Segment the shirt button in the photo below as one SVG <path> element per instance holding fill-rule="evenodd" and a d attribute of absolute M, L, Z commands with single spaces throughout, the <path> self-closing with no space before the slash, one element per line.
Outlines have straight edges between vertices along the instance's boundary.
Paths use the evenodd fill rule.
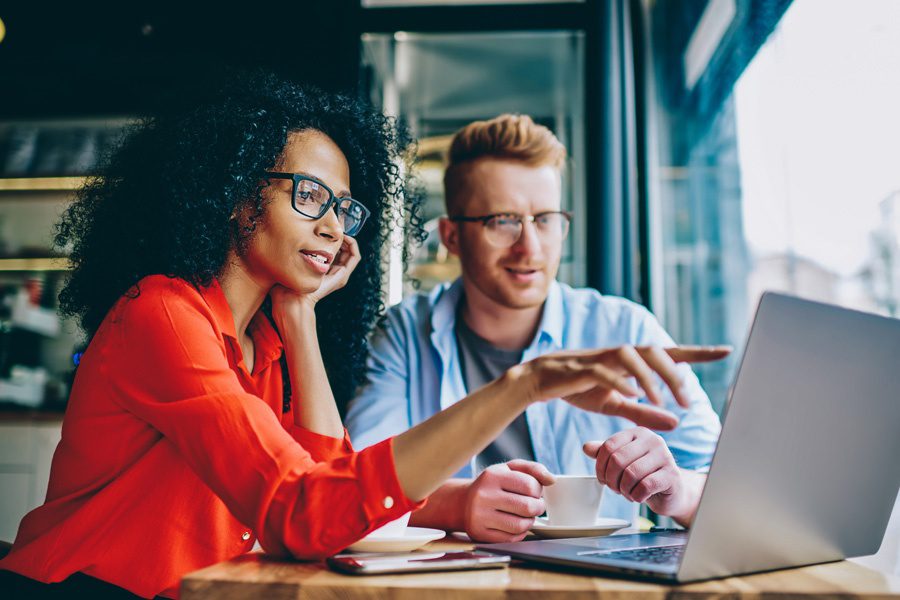
<path fill-rule="evenodd" d="M 390 496 L 386 496 L 383 501 L 383 505 L 385 509 L 391 509 L 394 505 L 394 499 Z"/>
<path fill-rule="evenodd" d="M 242 540 L 246 541 L 250 539 L 251 535 L 249 531 L 245 531 L 241 536 Z"/>

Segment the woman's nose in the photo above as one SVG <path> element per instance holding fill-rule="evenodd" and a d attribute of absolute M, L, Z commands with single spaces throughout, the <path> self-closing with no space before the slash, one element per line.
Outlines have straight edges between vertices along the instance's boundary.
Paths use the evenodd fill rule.
<path fill-rule="evenodd" d="M 337 208 L 331 208 L 317 221 L 316 228 L 316 235 L 330 239 L 336 240 L 341 238 L 343 234 L 343 227 L 337 213 Z"/>

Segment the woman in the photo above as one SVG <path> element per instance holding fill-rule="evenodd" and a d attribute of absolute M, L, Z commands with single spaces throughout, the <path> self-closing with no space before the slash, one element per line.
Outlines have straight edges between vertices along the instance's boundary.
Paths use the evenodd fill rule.
<path fill-rule="evenodd" d="M 52 582 L 143 596 L 175 596 L 183 574 L 249 551 L 257 539 L 268 553 L 315 560 L 339 551 L 376 528 L 414 509 L 530 404 L 561 396 L 586 409 L 623 416 L 649 426 L 672 428 L 672 414 L 624 399 L 641 395 L 625 378 L 630 374 L 652 391 L 654 370 L 678 393 L 674 362 L 667 355 L 628 348 L 550 355 L 520 366 L 420 426 L 358 453 L 349 445 L 329 382 L 351 391 L 364 359 L 364 338 L 378 313 L 379 253 L 394 209 L 404 203 L 404 187 L 397 164 L 406 142 L 385 119 L 348 100 L 262 76 L 236 84 L 197 108 L 149 121 L 125 143 L 100 179 L 89 184 L 61 221 L 57 242 L 71 245 L 75 270 L 62 296 L 63 308 L 79 317 L 92 338 L 79 367 L 54 460 L 46 503 L 24 518 L 11 554 L 0 563 L 10 587 L 39 592 Z M 673 350 L 674 359 L 709 359 L 721 355 L 717 351 Z M 405 200 L 406 213 L 416 222 L 418 204 Z"/>

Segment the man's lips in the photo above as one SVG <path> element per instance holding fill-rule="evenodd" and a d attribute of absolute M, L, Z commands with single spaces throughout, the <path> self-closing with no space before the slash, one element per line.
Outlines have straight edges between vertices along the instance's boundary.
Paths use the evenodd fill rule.
<path fill-rule="evenodd" d="M 513 282 L 527 284 L 534 282 L 542 272 L 542 269 L 513 267 L 503 267 L 509 275 Z"/>

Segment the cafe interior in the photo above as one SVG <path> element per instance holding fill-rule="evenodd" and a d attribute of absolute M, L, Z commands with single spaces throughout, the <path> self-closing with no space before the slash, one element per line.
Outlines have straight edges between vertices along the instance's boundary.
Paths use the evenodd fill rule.
<path fill-rule="evenodd" d="M 182 3 L 67 4 L 52 8 L 25 2 L 0 4 L 0 538 L 7 553 L 26 514 L 45 503 L 54 455 L 65 431 L 67 404 L 88 341 L 77 320 L 60 312 L 59 299 L 71 268 L 67 248 L 53 243 L 58 219 L 137 123 L 163 106 L 188 106 L 204 86 L 241 70 L 263 69 L 295 82 L 350 95 L 405 124 L 415 139 L 413 173 L 421 196 L 422 239 L 404 252 L 405 227 L 396 226 L 384 248 L 381 299 L 386 309 L 460 277 L 461 260 L 442 243 L 441 221 L 446 215 L 444 177 L 452 136 L 467 124 L 509 113 L 528 116 L 551 131 L 567 151 L 561 178 L 561 209 L 572 214 L 556 279 L 573 288 L 588 288 L 644 306 L 679 345 L 731 346 L 725 359 L 691 365 L 715 415 L 727 425 L 728 410 L 756 311 L 766 291 L 879 316 L 885 332 L 900 313 L 900 2 L 891 0 L 299 0 L 287 4 L 203 7 Z M 186 576 L 179 590 L 183 598 L 265 597 L 279 590 L 287 597 L 508 597 L 668 597 L 676 584 L 639 584 L 584 569 L 533 565 L 519 557 L 501 569 L 362 577 L 339 574 L 325 564 L 270 557 L 258 543 L 251 552 Z M 683 597 L 900 597 L 900 502 L 896 501 L 897 456 L 880 465 L 895 491 L 880 498 L 858 526 L 878 538 L 866 556 L 835 556 L 837 563 L 752 575 L 685 585 Z M 681 524 L 643 504 L 635 521 L 615 535 L 657 528 L 682 529 Z M 416 552 L 471 551 L 473 541 L 463 534 L 450 532 Z M 716 524 L 722 536 L 748 516 L 761 511 L 740 503 Z M 816 509 L 807 506 L 779 525 L 788 529 Z M 828 468 L 834 489 L 844 487 L 845 473 Z M 832 439 L 829 444 L 868 445 L 868 439 Z M 818 420 L 800 411 L 797 428 Z M 847 497 L 865 497 L 869 490 L 855 489 Z M 897 395 L 879 400 L 897 406 Z"/>

